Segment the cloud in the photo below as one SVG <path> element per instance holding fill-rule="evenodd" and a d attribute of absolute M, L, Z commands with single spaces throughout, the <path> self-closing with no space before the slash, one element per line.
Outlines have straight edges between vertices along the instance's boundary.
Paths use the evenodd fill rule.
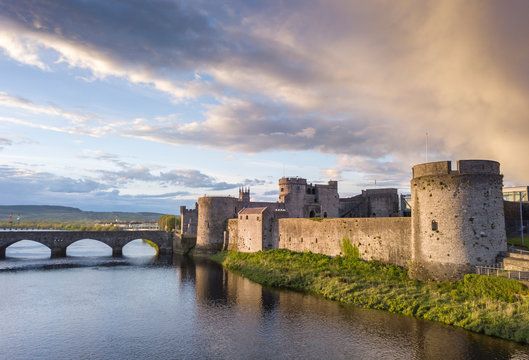
<path fill-rule="evenodd" d="M 388 139 L 395 134 L 388 131 L 388 126 L 377 125 L 373 126 L 369 125 L 367 120 L 351 118 L 329 121 L 320 115 L 311 115 L 297 114 L 295 109 L 288 109 L 281 105 L 269 103 L 260 104 L 239 100 L 231 99 L 220 105 L 211 106 L 207 113 L 207 120 L 200 123 L 181 124 L 177 123 L 159 125 L 145 121 L 137 122 L 122 132 L 126 135 L 173 144 L 199 144 L 231 151 L 250 153 L 283 150 L 291 151 L 314 150 L 329 153 L 346 153 L 353 152 L 364 155 L 379 156 L 386 153 L 388 147 L 379 143 L 384 139 Z M 377 138 L 380 142 L 373 142 L 373 138 Z"/>
<path fill-rule="evenodd" d="M 104 183 L 89 179 L 76 179 L 57 175 L 47 172 L 39 172 L 4 165 L 0 167 L 0 188 L 9 190 L 3 192 L 1 203 L 5 205 L 10 204 L 24 204 L 29 205 L 34 204 L 47 205 L 51 204 L 78 207 L 88 210 L 113 210 L 136 211 L 148 210 L 169 213 L 176 213 L 176 204 L 181 202 L 192 204 L 191 200 L 184 200 L 180 198 L 192 195 L 186 191 L 181 191 L 157 194 L 139 194 L 135 195 L 123 194 L 118 190 L 112 188 Z"/>
<path fill-rule="evenodd" d="M 528 183 L 529 164 L 518 159 L 529 150 L 525 136 L 529 131 L 529 74 L 526 69 L 529 58 L 529 48 L 524 45 L 529 33 L 529 26 L 524 16 L 529 12 L 529 3 L 515 0 L 508 3 L 484 0 L 458 1 L 337 1 L 289 2 L 273 1 L 257 5 L 235 0 L 228 5 L 212 1 L 187 3 L 163 1 L 147 2 L 138 0 L 119 3 L 102 1 L 34 2 L 22 0 L 0 4 L 3 24 L 0 34 L 0 45 L 8 56 L 22 63 L 52 72 L 58 66 L 42 55 L 51 53 L 69 66 L 88 70 L 95 79 L 122 78 L 136 84 L 151 86 L 178 101 L 200 100 L 203 95 L 214 99 L 202 105 L 204 119 L 169 119 L 165 122 L 139 121 L 130 126 L 116 123 L 106 125 L 109 130 L 140 138 L 174 144 L 193 144 L 237 152 L 288 151 L 313 150 L 376 162 L 391 153 L 397 160 L 396 176 L 408 171 L 412 165 L 424 159 L 424 133 L 430 134 L 431 159 L 488 158 L 499 160 L 506 175 Z M 65 130 L 103 135 L 105 129 L 72 126 Z M 125 176 L 149 176 L 145 171 L 132 169 Z M 168 181 L 187 182 L 186 178 L 168 174 Z M 340 176 L 340 163 L 328 173 Z M 48 127 L 59 132 L 61 127 Z"/>
<path fill-rule="evenodd" d="M 48 172 L 37 172 L 25 169 L 6 166 L 0 166 L 0 177 L 3 189 L 9 189 L 9 194 L 19 195 L 33 192 L 58 193 L 66 193 L 71 194 L 88 193 L 97 190 L 108 189 L 107 185 L 88 179 L 75 179 L 67 177 L 58 176 Z"/>
<path fill-rule="evenodd" d="M 78 156 L 80 158 L 90 158 L 103 161 L 108 161 L 120 167 L 125 168 L 129 166 L 130 166 L 130 164 L 124 161 L 116 154 L 107 153 L 107 152 L 100 150 L 85 150 L 83 154 Z"/>
<path fill-rule="evenodd" d="M 403 164 L 402 159 L 397 158 L 377 159 L 371 159 L 358 156 L 351 156 L 343 155 L 337 157 L 337 164 L 334 166 L 321 171 L 322 176 L 334 179 L 342 179 L 346 177 L 343 173 L 347 173 L 348 177 L 352 174 L 357 174 L 355 178 L 359 178 L 360 182 L 354 184 L 358 187 L 363 188 L 375 185 L 375 181 L 378 186 L 385 187 L 408 188 L 411 177 L 411 168 L 406 170 L 406 164 Z"/>
<path fill-rule="evenodd" d="M 219 182 L 212 177 L 202 173 L 198 170 L 186 169 L 174 169 L 170 171 L 160 173 L 158 178 L 161 182 L 174 185 L 179 185 L 191 188 L 204 188 L 212 190 L 226 190 L 235 188 L 242 185 L 241 183 L 233 183 Z"/>
<path fill-rule="evenodd" d="M 34 104 L 34 103 L 24 98 L 16 96 L 11 95 L 0 91 L 0 106 L 11 107 L 26 110 L 33 113 L 38 114 L 44 114 L 54 116 L 60 116 L 72 120 L 73 123 L 84 123 L 89 120 L 94 118 L 94 115 L 84 114 L 66 111 L 57 106 L 49 105 L 46 106 Z"/>
<path fill-rule="evenodd" d="M 228 52 L 221 36 L 217 35 L 218 29 L 213 28 L 209 19 L 198 9 L 175 2 L 163 1 L 148 3 L 141 1 L 132 1 L 120 4 L 97 1 L 88 4 L 83 1 L 75 1 L 59 3 L 49 1 L 33 2 L 23 0 L 19 2 L 0 4 L 0 11 L 5 24 L 0 31 L 0 46 L 8 56 L 22 63 L 35 66 L 43 70 L 53 70 L 53 66 L 45 65 L 41 57 L 44 50 L 51 50 L 57 54 L 59 62 L 64 62 L 70 66 L 89 70 L 96 80 L 111 77 L 120 77 L 137 84 L 150 84 L 160 91 L 168 93 L 176 100 L 196 97 L 207 82 L 195 81 L 195 77 L 188 74 L 182 77 L 179 71 L 189 71 L 201 59 L 219 58 L 223 52 Z M 158 71 L 159 67 L 168 71 Z"/>
<path fill-rule="evenodd" d="M 115 132 L 114 128 L 119 125 L 119 122 L 115 124 L 105 119 L 94 113 L 87 113 L 68 111 L 56 105 L 46 105 L 38 104 L 28 99 L 0 91 L 0 107 L 15 109 L 17 117 L 0 116 L 0 120 L 4 122 L 63 133 L 85 135 L 99 137 L 111 134 Z"/>
<path fill-rule="evenodd" d="M 243 185 L 260 185 L 266 182 L 258 179 L 246 179 L 240 183 L 229 183 L 220 181 L 195 169 L 172 169 L 168 171 L 162 171 L 157 174 L 153 172 L 153 168 L 143 165 L 136 165 L 123 161 L 118 155 L 109 153 L 102 151 L 85 150 L 83 158 L 92 158 L 109 162 L 117 166 L 117 169 L 110 170 L 96 169 L 90 170 L 93 174 L 98 174 L 98 180 L 110 186 L 116 187 L 137 181 L 157 183 L 164 185 L 181 186 L 188 188 L 202 188 L 216 191 L 233 189 Z"/>
<path fill-rule="evenodd" d="M 12 141 L 10 139 L 4 138 L 0 138 L 0 150 L 4 149 L 2 148 L 6 146 L 10 146 L 12 145 Z"/>

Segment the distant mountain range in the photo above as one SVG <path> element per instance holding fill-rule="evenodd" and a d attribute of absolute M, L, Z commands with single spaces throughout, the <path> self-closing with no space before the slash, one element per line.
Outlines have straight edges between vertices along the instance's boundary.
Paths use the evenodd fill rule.
<path fill-rule="evenodd" d="M 13 221 L 16 221 L 19 215 L 21 220 L 46 221 L 50 220 L 57 221 L 96 221 L 115 220 L 117 215 L 119 221 L 156 221 L 165 214 L 149 212 L 105 212 L 83 211 L 77 208 L 60 206 L 22 205 L 5 206 L 0 204 L 0 221 L 9 221 L 9 216 L 13 214 Z"/>

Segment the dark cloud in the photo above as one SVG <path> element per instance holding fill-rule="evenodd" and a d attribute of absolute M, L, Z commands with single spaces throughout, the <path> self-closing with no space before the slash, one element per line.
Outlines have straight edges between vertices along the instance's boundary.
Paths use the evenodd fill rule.
<path fill-rule="evenodd" d="M 387 122 L 382 119 L 373 122 L 377 125 L 370 125 L 368 120 L 351 117 L 330 121 L 321 115 L 302 115 L 295 108 L 270 103 L 266 104 L 244 103 L 239 102 L 235 105 L 214 107 L 208 114 L 209 119 L 192 127 L 183 124 L 179 126 L 163 126 L 139 124 L 136 129 L 123 129 L 124 133 L 132 136 L 156 140 L 174 144 L 201 144 L 212 147 L 252 153 L 267 151 L 285 150 L 289 151 L 310 150 L 341 154 L 352 153 L 376 157 L 386 154 L 389 150 L 388 144 L 406 136 L 406 129 L 396 129 L 389 131 Z"/>
<path fill-rule="evenodd" d="M 222 42 L 206 16 L 190 6 L 183 5 L 176 1 L 154 1 L 146 2 L 141 0 L 112 2 L 104 1 L 28 1 L 23 0 L 14 2 L 5 2 L 0 5 L 1 12 L 8 18 L 43 34 L 51 34 L 76 41 L 88 46 L 93 46 L 127 62 L 150 63 L 154 66 L 178 65 L 183 66 L 194 59 L 204 58 L 213 56 L 212 49 L 217 49 L 222 46 Z"/>
<path fill-rule="evenodd" d="M 194 72 L 210 65 L 218 66 L 226 63 L 248 68 L 259 64 L 263 71 L 279 72 L 281 76 L 303 78 L 300 74 L 305 67 L 303 61 L 289 48 L 262 38 L 254 36 L 236 26 L 242 22 L 241 14 L 226 6 L 218 6 L 215 2 L 153 1 L 148 2 L 140 0 L 111 2 L 100 0 L 87 2 L 80 0 L 56 1 L 46 0 L 42 1 L 20 0 L 21 1 L 0 3 L 0 11 L 8 20 L 42 35 L 49 35 L 75 42 L 88 48 L 95 48 L 116 61 L 131 66 L 153 69 L 160 74 L 175 79 L 180 75 L 173 70 Z M 282 60 L 290 54 L 291 60 L 283 65 Z"/>
<path fill-rule="evenodd" d="M 198 170 L 182 169 L 175 169 L 168 172 L 161 172 L 158 178 L 161 182 L 175 185 L 179 185 L 191 188 L 204 188 L 212 190 L 226 190 L 235 188 L 242 185 L 241 183 L 233 183 L 219 182 L 212 177 L 202 173 Z"/>
<path fill-rule="evenodd" d="M 119 170 L 93 170 L 98 174 L 101 181 L 107 184 L 111 185 L 115 187 L 135 181 L 142 181 L 149 182 L 159 180 L 156 176 L 152 175 L 150 169 L 143 166 L 138 166 L 134 167 L 132 166 L 128 166 L 124 168 Z"/>

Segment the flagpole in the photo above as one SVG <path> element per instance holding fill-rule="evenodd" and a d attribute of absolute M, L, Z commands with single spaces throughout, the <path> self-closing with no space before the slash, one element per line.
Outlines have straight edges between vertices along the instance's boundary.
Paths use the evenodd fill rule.
<path fill-rule="evenodd" d="M 426 162 L 428 162 L 428 132 L 426 132 Z"/>

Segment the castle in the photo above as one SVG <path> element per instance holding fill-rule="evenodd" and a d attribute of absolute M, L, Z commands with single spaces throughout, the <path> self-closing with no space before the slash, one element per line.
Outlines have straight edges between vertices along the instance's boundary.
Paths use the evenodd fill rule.
<path fill-rule="evenodd" d="M 200 197 L 194 209 L 180 208 L 182 237 L 196 237 L 196 252 L 214 252 L 224 249 L 250 252 L 279 248 L 297 251 L 310 251 L 334 256 L 342 254 L 343 241 L 348 241 L 357 248 L 362 259 L 383 261 L 408 268 L 411 276 L 417 279 L 456 279 L 469 272 L 477 265 L 494 265 L 500 252 L 507 251 L 502 192 L 502 179 L 499 162 L 484 160 L 459 160 L 456 169 L 452 169 L 450 160 L 414 165 L 411 183 L 411 217 L 399 217 L 397 189 L 380 189 L 364 190 L 361 195 L 349 198 L 339 198 L 336 180 L 324 184 L 309 184 L 303 178 L 280 178 L 279 183 L 279 202 L 251 202 L 249 188 L 239 188 L 239 197 Z"/>

